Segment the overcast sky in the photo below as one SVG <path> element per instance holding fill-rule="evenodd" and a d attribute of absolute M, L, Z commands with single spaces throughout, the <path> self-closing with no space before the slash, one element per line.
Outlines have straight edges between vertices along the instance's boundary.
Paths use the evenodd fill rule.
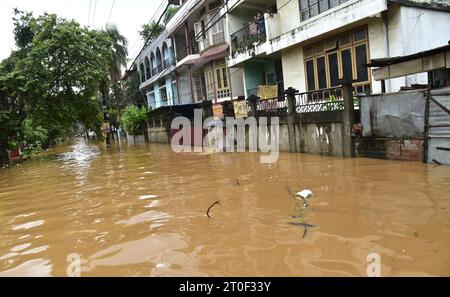
<path fill-rule="evenodd" d="M 74 19 L 83 26 L 89 24 L 93 27 L 98 28 L 105 27 L 112 8 L 113 6 L 110 23 L 116 24 L 123 35 L 126 36 L 129 42 L 129 58 L 131 59 L 135 57 L 143 44 L 139 37 L 138 32 L 142 24 L 147 23 L 152 17 L 163 0 L 116 0 L 113 7 L 114 0 L 0 0 L 0 60 L 7 58 L 15 45 L 12 31 L 13 27 L 12 19 L 13 13 L 13 8 L 17 7 L 21 10 L 33 12 L 36 16 L 45 12 L 54 13 L 61 17 L 69 19 Z M 94 15 L 94 8 L 97 1 L 96 7 Z M 92 12 L 89 19 L 89 11 Z"/>

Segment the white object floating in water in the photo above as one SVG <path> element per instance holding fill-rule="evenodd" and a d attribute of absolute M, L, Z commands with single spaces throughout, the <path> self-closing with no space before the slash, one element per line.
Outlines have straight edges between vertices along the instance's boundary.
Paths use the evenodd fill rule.
<path fill-rule="evenodd" d="M 158 198 L 158 196 L 154 195 L 143 195 L 138 198 L 141 200 L 146 200 Z"/>
<path fill-rule="evenodd" d="M 296 198 L 299 199 L 305 200 L 309 199 L 313 197 L 313 192 L 310 190 L 304 190 L 300 192 L 299 192 L 296 194 Z"/>

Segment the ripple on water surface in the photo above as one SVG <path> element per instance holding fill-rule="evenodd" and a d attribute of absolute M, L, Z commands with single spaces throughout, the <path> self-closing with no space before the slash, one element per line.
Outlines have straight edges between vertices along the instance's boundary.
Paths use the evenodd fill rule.
<path fill-rule="evenodd" d="M 450 167 L 437 167 L 416 163 L 361 159 L 344 160 L 337 158 L 298 154 L 280 154 L 279 162 L 269 165 L 260 163 L 258 154 L 219 154 L 173 153 L 167 145 L 123 144 L 107 149 L 77 138 L 72 145 L 56 148 L 34 158 L 23 166 L 0 172 L 0 276 L 28 275 L 39 276 L 66 276 L 68 255 L 76 253 L 82 258 L 82 276 L 149 276 L 186 276 L 190 275 L 229 276 L 281 276 L 366 275 L 368 254 L 377 253 L 382 257 L 383 275 L 450 275 L 450 201 L 447 190 L 450 179 Z M 289 193 L 310 188 L 315 194 L 307 209 Z M 211 219 L 206 216 L 206 210 L 216 201 L 222 202 L 210 210 Z"/>

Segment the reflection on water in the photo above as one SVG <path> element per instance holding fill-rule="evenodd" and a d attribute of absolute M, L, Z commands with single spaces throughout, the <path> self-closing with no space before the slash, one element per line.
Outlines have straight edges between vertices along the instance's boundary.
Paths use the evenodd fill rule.
<path fill-rule="evenodd" d="M 349 160 L 300 154 L 281 154 L 279 162 L 274 164 L 260 164 L 258 154 L 173 154 L 167 145 L 126 145 L 106 150 L 78 139 L 73 145 L 56 149 L 31 161 L 23 166 L 0 172 L 0 275 L 64 276 L 68 265 L 67 256 L 75 252 L 82 257 L 82 276 L 188 276 L 286 276 L 365 275 L 367 266 L 366 257 L 371 253 L 381 254 L 383 275 L 450 275 L 450 200 L 449 196 L 450 168 L 403 162 L 392 162 L 368 159 Z M 312 189 L 315 195 L 307 209 L 290 195 L 288 190 L 297 191 L 305 188 Z M 206 218 L 206 209 L 218 199 L 222 203 L 211 211 L 212 218 Z"/>

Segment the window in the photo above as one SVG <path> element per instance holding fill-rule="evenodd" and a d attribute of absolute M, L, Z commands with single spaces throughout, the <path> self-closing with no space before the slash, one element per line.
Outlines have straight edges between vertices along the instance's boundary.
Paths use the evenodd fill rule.
<path fill-rule="evenodd" d="M 209 68 L 205 70 L 205 76 L 206 92 L 207 100 L 213 100 L 215 96 L 214 95 L 214 77 L 213 73 L 212 68 Z"/>
<path fill-rule="evenodd" d="M 145 59 L 145 63 L 146 75 L 147 79 L 151 78 L 152 76 L 150 61 L 147 56 Z"/>
<path fill-rule="evenodd" d="M 193 74 L 194 94 L 194 101 L 196 102 L 200 102 L 206 99 L 205 86 L 205 78 L 200 71 L 195 71 Z"/>
<path fill-rule="evenodd" d="M 145 67 L 143 63 L 141 65 L 140 63 L 140 68 L 141 72 L 140 70 L 141 78 L 141 83 L 143 83 L 147 80 L 146 77 Z"/>
<path fill-rule="evenodd" d="M 314 64 L 314 60 L 308 60 L 310 61 L 306 61 L 307 79 L 308 90 L 314 90 L 316 89 L 315 80 L 315 73 Z"/>
<path fill-rule="evenodd" d="M 328 64 L 329 70 L 328 68 L 330 80 L 330 87 L 334 87 L 339 85 L 339 73 L 338 60 L 338 56 L 337 52 L 333 52 L 335 53 L 330 53 L 328 56 Z"/>
<path fill-rule="evenodd" d="M 301 20 L 304 21 L 308 19 L 318 15 L 326 11 L 343 3 L 349 1 L 347 0 L 299 0 L 300 6 Z"/>
<path fill-rule="evenodd" d="M 218 89 L 222 89 L 222 84 L 221 73 L 221 69 L 216 69 L 216 77 L 218 78 L 217 81 L 217 87 Z"/>
<path fill-rule="evenodd" d="M 367 27 L 361 27 L 349 32 L 344 33 L 327 39 L 304 48 L 304 53 L 306 77 L 306 84 L 309 92 L 310 91 L 335 87 L 340 85 L 339 79 L 343 78 L 356 79 L 358 82 L 354 84 L 357 92 L 366 93 L 370 92 L 370 72 L 366 65 L 369 60 L 367 33 Z"/>
<path fill-rule="evenodd" d="M 360 29 L 356 30 L 353 33 L 354 42 L 362 41 L 367 39 L 367 32 L 365 28 Z"/>
<path fill-rule="evenodd" d="M 165 85 L 160 88 L 161 100 L 163 102 L 167 102 L 168 100 L 168 96 L 166 87 Z"/>
<path fill-rule="evenodd" d="M 228 81 L 227 68 L 225 67 L 226 68 L 222 68 L 222 73 L 224 88 L 228 88 Z"/>
<path fill-rule="evenodd" d="M 156 107 L 155 96 L 154 91 L 152 91 L 147 94 L 148 105 L 151 109 L 155 109 Z"/>
<path fill-rule="evenodd" d="M 351 49 L 346 49 L 342 51 L 341 52 L 341 56 L 342 74 L 342 78 L 345 79 L 352 79 L 353 77 L 353 73 L 352 54 Z"/>
<path fill-rule="evenodd" d="M 209 36 L 210 34 L 210 30 L 206 31 L 206 25 L 210 26 L 208 25 L 210 24 L 209 20 L 209 16 L 208 16 L 198 23 L 195 23 L 194 25 L 195 37 L 200 46 L 200 50 L 204 50 L 210 46 L 210 40 Z"/>
<path fill-rule="evenodd" d="M 361 82 L 368 81 L 368 69 L 366 65 L 368 63 L 367 54 L 367 47 L 364 43 L 363 45 L 357 46 L 355 47 L 356 57 L 357 76 L 358 82 Z"/>
<path fill-rule="evenodd" d="M 172 77 L 172 83 L 173 105 L 178 104 L 178 90 L 176 77 Z"/>
<path fill-rule="evenodd" d="M 220 44 L 225 42 L 224 30 L 224 26 L 223 19 L 218 13 L 214 19 L 213 19 L 212 23 L 214 24 L 211 29 L 212 39 L 213 44 Z"/>
<path fill-rule="evenodd" d="M 339 38 L 339 46 L 345 46 L 351 44 L 351 35 L 348 33 L 344 34 L 342 34 Z"/>
<path fill-rule="evenodd" d="M 304 49 L 304 53 L 305 57 L 308 57 L 306 58 L 313 56 L 314 56 L 314 50 L 312 46 L 308 46 L 310 47 L 305 47 Z"/>
<path fill-rule="evenodd" d="M 327 88 L 327 79 L 326 72 L 325 57 L 321 57 L 316 60 L 317 62 L 317 67 L 318 83 L 319 89 L 323 89 Z"/>
<path fill-rule="evenodd" d="M 228 88 L 229 84 L 228 79 L 226 64 L 217 64 L 215 65 L 216 75 L 217 98 L 222 99 L 230 96 L 230 89 Z"/>
<path fill-rule="evenodd" d="M 221 44 L 225 42 L 224 27 L 223 17 L 216 11 L 212 11 L 201 21 L 194 24 L 194 28 L 196 40 L 200 45 L 200 51 L 204 50 L 213 45 Z"/>

